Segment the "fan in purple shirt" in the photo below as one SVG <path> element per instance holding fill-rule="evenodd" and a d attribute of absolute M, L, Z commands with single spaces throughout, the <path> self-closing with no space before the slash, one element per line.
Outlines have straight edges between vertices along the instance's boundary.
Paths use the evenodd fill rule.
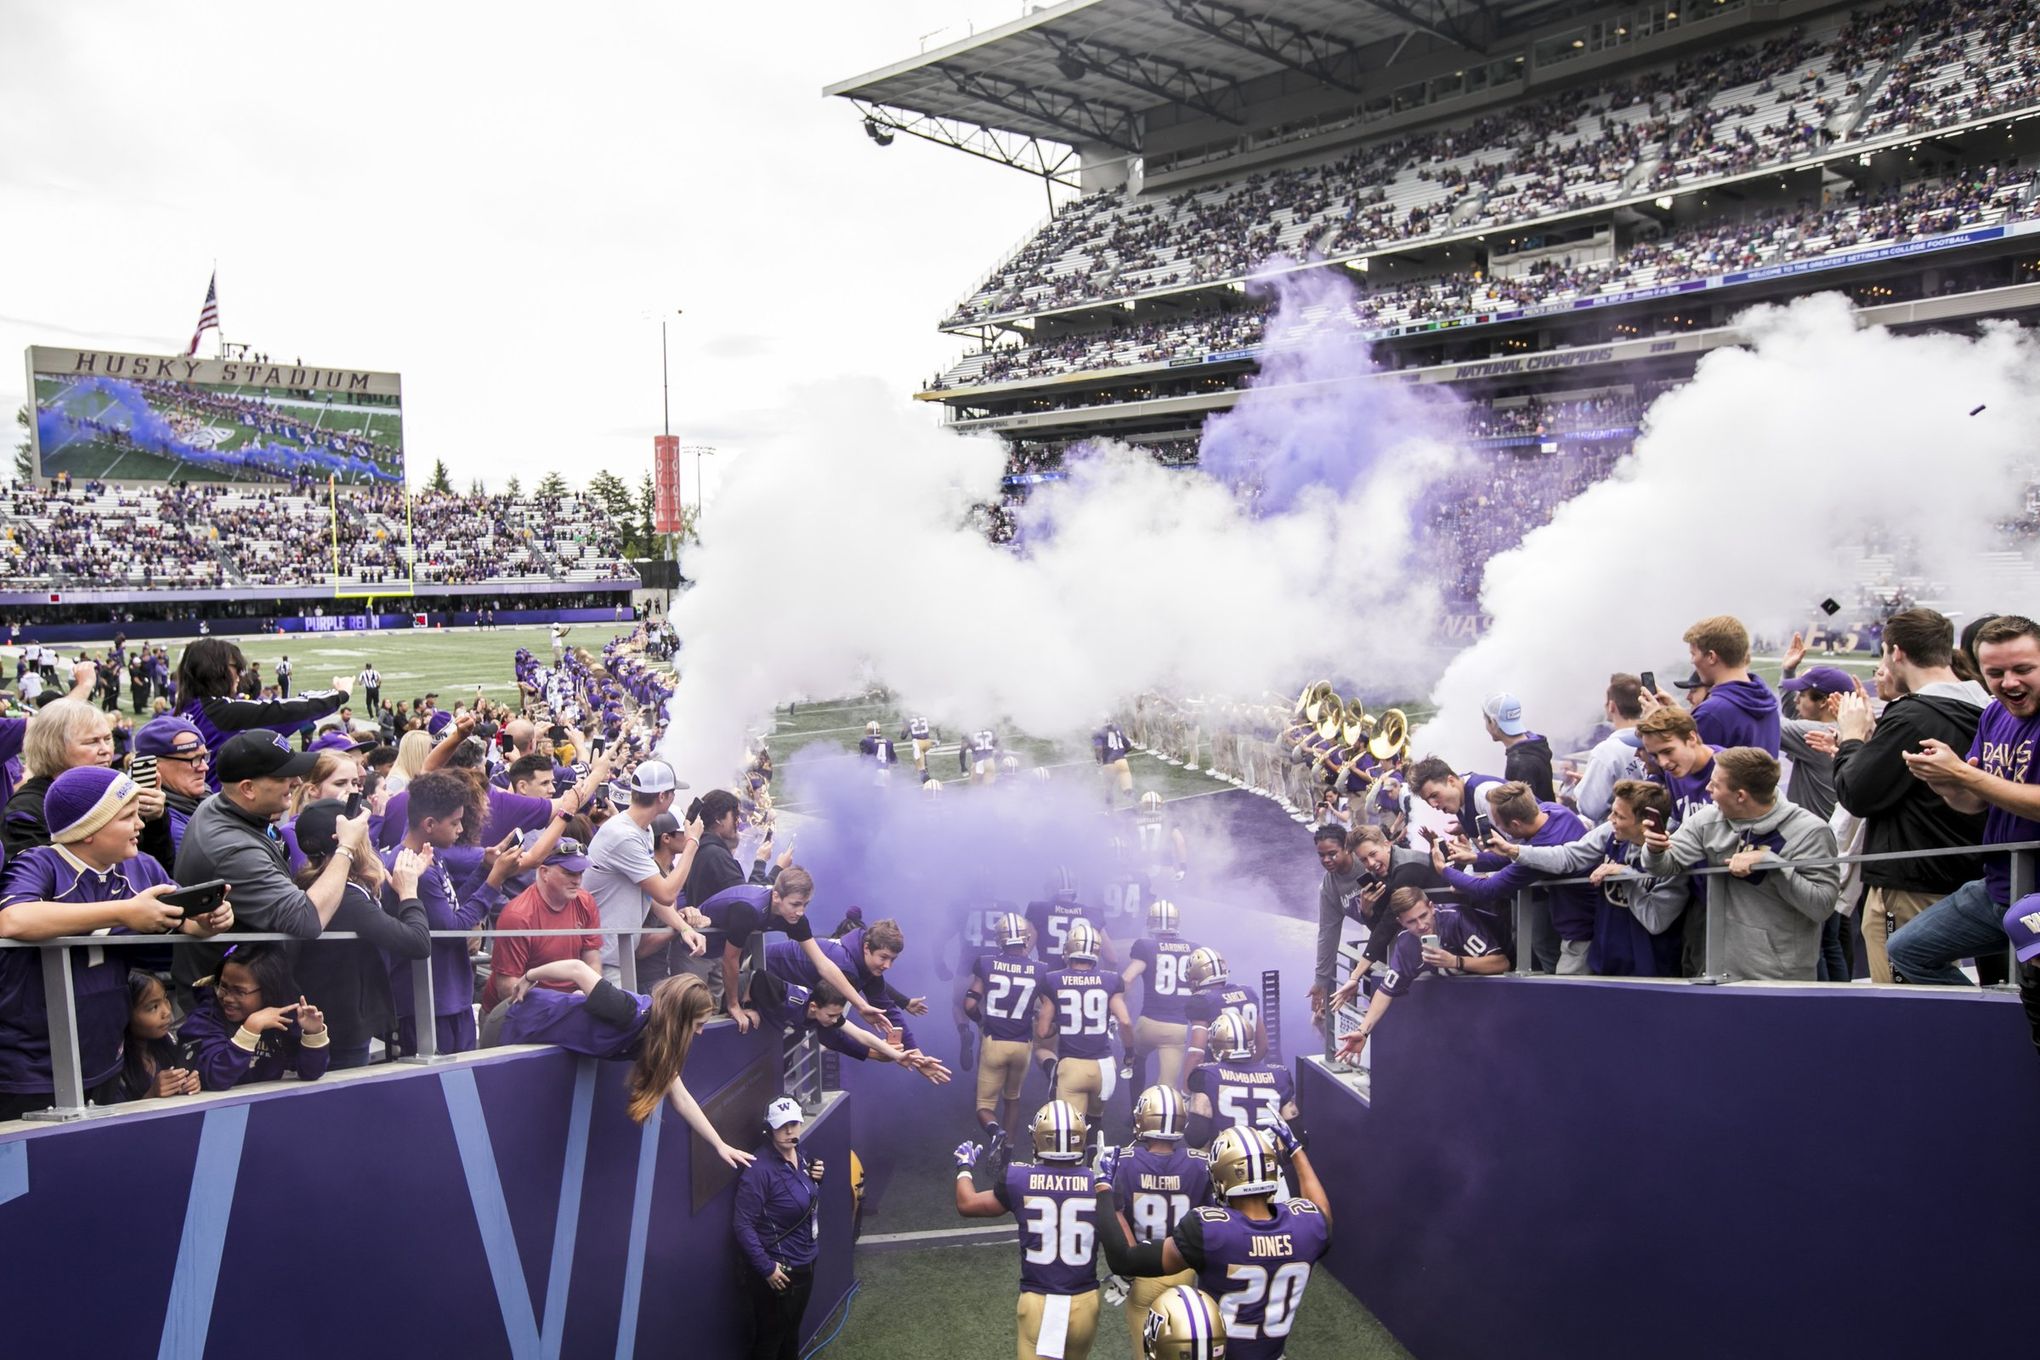
<path fill-rule="evenodd" d="M 1494 847 L 1501 837 L 1517 845 L 1550 846 L 1567 844 L 1586 835 L 1589 829 L 1571 809 L 1554 802 L 1539 803 L 1527 783 L 1489 785 L 1485 792 L 1499 836 L 1485 848 L 1506 856 L 1510 846 Z M 1552 958 L 1540 957 L 1538 962 L 1564 975 L 1585 973 L 1601 896 L 1590 884 L 1564 884 L 1548 889 L 1549 916 L 1559 945 Z M 1510 862 L 1497 872 L 1477 876 L 1447 863 L 1445 846 L 1433 843 L 1433 867 L 1483 919 L 1483 925 L 1497 938 L 1504 933 L 1493 927 L 1509 913 L 1516 892 L 1549 877 L 1519 862 Z"/>
<path fill-rule="evenodd" d="M 1403 929 L 1390 950 L 1388 969 L 1376 989 L 1359 1027 L 1341 1039 L 1338 1057 L 1357 1061 L 1372 1031 L 1378 1027 L 1394 999 L 1405 994 L 1418 976 L 1425 971 L 1492 975 L 1507 971 L 1508 960 L 1480 931 L 1475 923 L 1453 908 L 1437 906 L 1418 888 L 1404 887 L 1391 892 L 1388 907 Z M 1332 999 L 1329 1006 L 1335 1010 L 1351 1002 L 1363 977 L 1357 973 Z"/>
<path fill-rule="evenodd" d="M 1754 746 L 1776 757 L 1780 751 L 1781 717 L 1777 696 L 1762 679 L 1749 672 L 1750 639 L 1747 628 L 1733 616 L 1714 616 L 1695 623 L 1684 635 L 1696 676 L 1709 687 L 1709 696 L 1694 708 L 1692 715 L 1703 740 L 1713 747 Z"/>
<path fill-rule="evenodd" d="M 331 1061 L 330 1036 L 323 1013 L 296 991 L 286 954 L 280 946 L 259 943 L 231 948 L 211 986 L 198 988 L 199 1003 L 178 1029 L 178 1042 L 206 1091 L 228 1090 L 245 1083 L 278 1080 L 289 1072 L 308 1082 L 325 1074 Z"/>

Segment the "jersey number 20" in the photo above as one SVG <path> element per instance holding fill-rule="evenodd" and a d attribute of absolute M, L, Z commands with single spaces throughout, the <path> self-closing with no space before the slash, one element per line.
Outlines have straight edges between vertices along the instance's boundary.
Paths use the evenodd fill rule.
<path fill-rule="evenodd" d="M 1220 1302 L 1228 1339 L 1253 1340 L 1259 1335 L 1274 1338 L 1286 1337 L 1291 1329 L 1311 1268 L 1309 1262 L 1290 1262 L 1270 1272 L 1268 1267 L 1257 1265 L 1228 1266 L 1227 1277 L 1245 1287 L 1227 1293 Z M 1237 1322 L 1236 1313 L 1265 1302 L 1265 1309 L 1258 1333 L 1254 1324 Z"/>

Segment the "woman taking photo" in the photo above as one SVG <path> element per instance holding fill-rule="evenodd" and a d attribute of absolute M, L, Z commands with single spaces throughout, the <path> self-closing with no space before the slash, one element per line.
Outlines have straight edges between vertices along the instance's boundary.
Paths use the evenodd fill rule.
<path fill-rule="evenodd" d="M 209 750 L 219 751 L 230 736 L 239 731 L 264 728 L 289 736 L 303 725 L 337 711 L 348 699 L 347 681 L 337 677 L 335 689 L 309 692 L 283 699 L 250 700 L 236 696 L 242 674 L 249 668 L 238 646 L 222 639 L 205 637 L 194 640 L 183 651 L 175 678 L 176 714 L 197 726 Z M 218 774 L 208 769 L 208 788 L 219 791 Z"/>
<path fill-rule="evenodd" d="M 744 1273 L 754 1322 L 749 1360 L 800 1360 L 799 1327 L 812 1289 L 823 1165 L 822 1161 L 805 1162 L 797 1155 L 803 1117 L 799 1104 L 784 1095 L 772 1101 L 765 1112 L 766 1142 L 756 1159 L 741 1173 L 735 1199 L 733 1231 L 749 1269 Z"/>
<path fill-rule="evenodd" d="M 330 1032 L 330 1069 L 341 1070 L 367 1065 L 371 1038 L 391 1039 L 397 1027 L 387 959 L 423 960 L 432 954 L 427 917 L 418 892 L 419 879 L 434 857 L 429 846 L 422 851 L 400 850 L 388 871 L 373 854 L 352 858 L 342 900 L 327 931 L 358 934 L 358 939 L 309 941 L 299 945 L 294 971 L 304 997 L 325 1014 Z M 344 801 L 326 799 L 305 805 L 295 827 L 307 862 L 295 877 L 301 887 L 315 882 L 338 849 L 337 825 L 345 810 Z M 398 904 L 394 916 L 382 906 L 382 887 L 387 881 Z"/>

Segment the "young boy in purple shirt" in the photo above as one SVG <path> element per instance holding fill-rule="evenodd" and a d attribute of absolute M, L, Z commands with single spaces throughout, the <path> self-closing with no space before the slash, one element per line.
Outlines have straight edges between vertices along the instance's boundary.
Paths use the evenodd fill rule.
<path fill-rule="evenodd" d="M 400 844 L 384 853 L 385 868 L 393 868 L 401 849 L 436 855 L 457 845 L 464 829 L 468 785 L 457 776 L 433 772 L 417 775 L 408 787 L 407 828 Z M 518 868 L 518 856 L 493 846 L 484 855 L 493 853 L 484 883 L 463 902 L 443 862 L 430 862 L 418 879 L 418 897 L 433 931 L 470 930 L 505 902 L 501 884 Z M 478 1046 L 473 1008 L 474 970 L 465 939 L 433 939 L 431 961 L 438 1053 L 459 1053 Z M 411 960 L 394 959 L 390 968 L 392 999 L 398 1022 L 400 1052 L 407 1054 L 417 1051 Z M 390 908 L 397 905 L 390 889 Z"/>
<path fill-rule="evenodd" d="M 1507 971 L 1508 961 L 1470 920 L 1453 908 L 1435 906 L 1421 889 L 1407 887 L 1394 890 L 1387 904 L 1404 931 L 1391 946 L 1388 969 L 1376 989 L 1359 1027 L 1340 1040 L 1338 1057 L 1356 1062 L 1373 1030 L 1379 1026 L 1394 999 L 1403 995 L 1424 971 L 1493 975 Z M 1329 1003 L 1334 1010 L 1353 1000 L 1360 978 L 1356 975 Z"/>

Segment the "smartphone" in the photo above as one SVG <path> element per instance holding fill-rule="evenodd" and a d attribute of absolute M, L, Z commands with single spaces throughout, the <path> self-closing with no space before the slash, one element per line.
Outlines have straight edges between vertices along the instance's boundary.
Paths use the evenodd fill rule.
<path fill-rule="evenodd" d="M 1649 830 L 1660 832 L 1664 831 L 1664 814 L 1656 808 L 1645 808 L 1639 814 L 1639 820 Z"/>
<path fill-rule="evenodd" d="M 359 816 L 362 810 L 364 799 L 363 793 L 357 789 L 349 794 L 345 804 L 343 816 L 348 819 Z"/>
<path fill-rule="evenodd" d="M 128 773 L 137 785 L 145 789 L 159 788 L 158 759 L 155 755 L 136 755 L 131 758 Z"/>
<path fill-rule="evenodd" d="M 1440 937 L 1434 933 L 1421 936 L 1421 942 L 1425 947 L 1434 948 L 1440 947 Z"/>
<path fill-rule="evenodd" d="M 525 833 L 523 829 L 514 827 L 510 833 L 510 841 L 513 846 L 521 849 L 524 844 L 525 838 Z"/>
<path fill-rule="evenodd" d="M 1492 820 L 1488 814 L 1482 813 L 1476 815 L 1475 822 L 1476 842 L 1484 844 L 1494 831 Z"/>
<path fill-rule="evenodd" d="M 187 916 L 206 914 L 219 906 L 226 896 L 228 881 L 224 879 L 216 879 L 189 886 L 183 886 L 162 895 L 161 900 L 168 905 L 175 906 Z"/>
<path fill-rule="evenodd" d="M 1649 670 L 1644 670 L 1640 676 L 1641 687 L 1644 692 L 1655 694 L 1657 690 L 1657 683 L 1655 673 Z"/>

